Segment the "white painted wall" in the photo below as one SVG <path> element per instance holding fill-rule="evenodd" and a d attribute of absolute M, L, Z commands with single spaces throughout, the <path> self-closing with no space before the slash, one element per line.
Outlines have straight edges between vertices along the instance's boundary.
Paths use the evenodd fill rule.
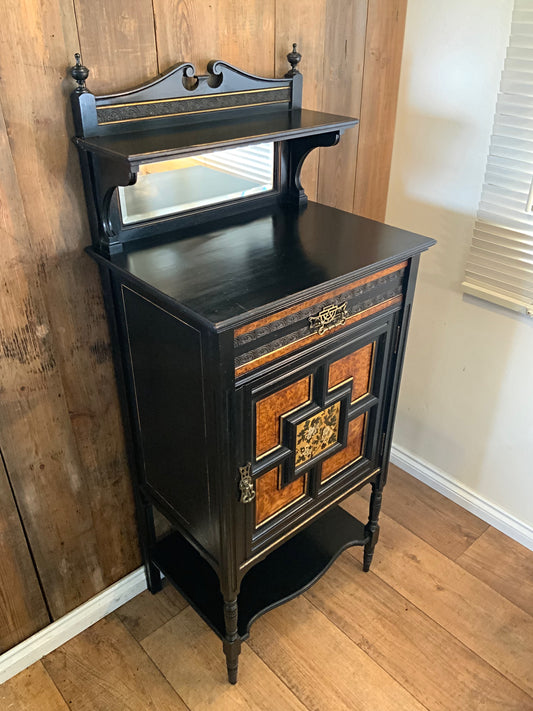
<path fill-rule="evenodd" d="M 400 447 L 526 525 L 533 527 L 533 320 L 462 294 L 460 286 L 482 185 L 496 99 L 510 28 L 513 0 L 408 0 L 406 31 L 386 222 L 436 238 L 438 245 L 422 256 L 397 418 L 394 441 Z"/>

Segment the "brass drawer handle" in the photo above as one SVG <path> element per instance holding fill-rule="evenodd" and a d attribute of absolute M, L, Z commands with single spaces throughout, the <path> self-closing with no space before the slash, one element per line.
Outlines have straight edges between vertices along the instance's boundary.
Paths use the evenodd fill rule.
<path fill-rule="evenodd" d="M 331 329 L 341 325 L 344 325 L 348 317 L 347 306 L 347 302 L 338 305 L 334 304 L 325 307 L 315 316 L 309 316 L 309 325 L 311 332 L 320 335 Z"/>
<path fill-rule="evenodd" d="M 239 467 L 240 475 L 239 488 L 241 493 L 240 496 L 240 503 L 247 504 L 254 500 L 256 493 L 254 487 L 252 478 L 250 474 L 251 470 L 251 464 L 249 461 L 245 466 Z"/>

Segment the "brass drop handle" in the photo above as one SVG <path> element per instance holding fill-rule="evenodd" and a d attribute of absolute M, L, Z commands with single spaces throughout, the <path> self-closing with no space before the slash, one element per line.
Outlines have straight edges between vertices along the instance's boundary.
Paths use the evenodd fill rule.
<path fill-rule="evenodd" d="M 342 304 L 332 304 L 323 308 L 316 316 L 309 316 L 309 325 L 311 332 L 320 335 L 337 326 L 344 325 L 348 317 L 347 302 L 343 302 Z"/>
<path fill-rule="evenodd" d="M 245 466 L 239 467 L 240 475 L 239 487 L 240 491 L 240 503 L 247 504 L 254 500 L 256 494 L 251 474 L 251 464 L 249 461 Z"/>

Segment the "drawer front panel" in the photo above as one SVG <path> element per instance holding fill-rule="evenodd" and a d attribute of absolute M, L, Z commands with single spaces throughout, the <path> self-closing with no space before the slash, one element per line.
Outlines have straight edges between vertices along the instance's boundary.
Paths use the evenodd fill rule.
<path fill-rule="evenodd" d="M 246 374 L 267 363 L 272 362 L 370 316 L 402 303 L 403 283 L 407 261 L 394 266 L 281 311 L 236 329 L 234 338 L 235 368 L 236 377 Z"/>

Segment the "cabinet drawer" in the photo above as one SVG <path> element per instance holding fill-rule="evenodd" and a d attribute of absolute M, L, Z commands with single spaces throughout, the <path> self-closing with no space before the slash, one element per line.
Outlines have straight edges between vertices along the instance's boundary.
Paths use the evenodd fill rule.
<path fill-rule="evenodd" d="M 246 374 L 263 365 L 274 361 L 368 317 L 392 307 L 398 308 L 403 299 L 403 283 L 407 262 L 405 261 L 386 269 L 290 307 L 236 329 L 234 336 L 235 370 L 236 377 Z"/>

